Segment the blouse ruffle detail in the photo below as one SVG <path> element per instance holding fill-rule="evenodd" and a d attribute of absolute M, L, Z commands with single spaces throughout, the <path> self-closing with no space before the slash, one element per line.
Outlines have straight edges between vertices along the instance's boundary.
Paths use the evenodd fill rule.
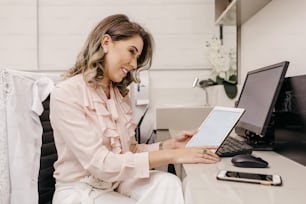
<path fill-rule="evenodd" d="M 110 99 L 107 98 L 103 91 L 97 91 L 93 89 L 89 88 L 84 88 L 85 93 L 84 96 L 84 103 L 86 108 L 90 111 L 95 111 L 98 118 L 100 122 L 101 134 L 110 141 L 111 149 L 112 152 L 117 154 L 122 153 L 129 151 L 131 141 L 130 140 L 131 137 L 134 137 L 136 125 L 132 117 L 132 110 L 130 101 L 128 97 L 122 97 L 122 96 L 117 88 L 110 88 Z M 123 122 L 125 129 L 120 132 L 117 127 L 117 122 Z"/>
<path fill-rule="evenodd" d="M 119 90 L 120 89 L 114 88 L 113 90 L 114 96 L 115 99 L 116 97 L 116 102 L 121 103 L 117 106 L 123 114 L 122 113 L 122 117 L 124 117 L 124 124 L 127 130 L 127 137 L 121 138 L 122 144 L 127 145 L 127 146 L 123 148 L 129 151 L 131 143 L 133 141 L 135 141 L 135 132 L 136 124 L 134 120 L 133 121 L 132 112 L 133 114 L 132 108 L 131 101 L 128 95 L 124 97 L 121 94 Z M 132 141 L 131 141 L 131 137 L 133 137 Z"/>

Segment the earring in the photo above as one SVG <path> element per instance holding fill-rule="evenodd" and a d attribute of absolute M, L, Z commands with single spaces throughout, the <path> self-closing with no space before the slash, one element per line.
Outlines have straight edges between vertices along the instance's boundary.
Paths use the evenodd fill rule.
<path fill-rule="evenodd" d="M 108 51 L 105 47 L 104 50 L 105 55 Z"/>

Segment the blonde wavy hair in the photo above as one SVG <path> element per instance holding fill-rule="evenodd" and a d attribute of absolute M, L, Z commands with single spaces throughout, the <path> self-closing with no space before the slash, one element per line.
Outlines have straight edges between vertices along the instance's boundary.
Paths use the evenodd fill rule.
<path fill-rule="evenodd" d="M 123 97 L 128 94 L 128 87 L 132 81 L 137 82 L 138 72 L 144 69 L 148 69 L 151 67 L 153 51 L 153 39 L 150 33 L 137 23 L 135 22 L 131 22 L 127 16 L 123 14 L 117 14 L 109 16 L 104 19 L 92 30 L 87 39 L 82 49 L 78 55 L 75 65 L 66 72 L 64 74 L 64 78 L 68 78 L 76 75 L 82 73 L 85 81 L 89 85 L 95 88 L 98 88 L 102 86 L 101 81 L 104 75 L 104 62 L 105 54 L 102 47 L 101 42 L 102 37 L 106 34 L 110 36 L 113 41 L 125 40 L 137 35 L 141 37 L 144 43 L 142 52 L 137 61 L 137 70 L 132 73 L 130 71 L 127 75 L 121 82 L 117 83 L 113 82 L 112 85 L 118 88 Z"/>

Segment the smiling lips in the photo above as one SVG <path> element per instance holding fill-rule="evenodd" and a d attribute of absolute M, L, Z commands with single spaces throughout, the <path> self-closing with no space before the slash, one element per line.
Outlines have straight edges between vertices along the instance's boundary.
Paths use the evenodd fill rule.
<path fill-rule="evenodd" d="M 125 68 L 121 68 L 122 71 L 125 76 L 126 76 L 129 71 L 127 71 L 129 70 Z"/>

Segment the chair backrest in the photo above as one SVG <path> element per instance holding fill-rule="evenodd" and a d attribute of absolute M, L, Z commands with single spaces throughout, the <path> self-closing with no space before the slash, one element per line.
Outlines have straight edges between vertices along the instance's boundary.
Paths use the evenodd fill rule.
<path fill-rule="evenodd" d="M 40 163 L 40 167 L 38 181 L 39 204 L 51 204 L 53 196 L 55 189 L 55 180 L 53 176 L 54 169 L 53 165 L 57 158 L 57 152 L 54 141 L 53 132 L 50 121 L 49 116 L 49 107 L 50 97 L 49 95 L 43 103 L 44 110 L 40 118 L 41 123 L 43 128 L 42 141 L 41 154 Z"/>

